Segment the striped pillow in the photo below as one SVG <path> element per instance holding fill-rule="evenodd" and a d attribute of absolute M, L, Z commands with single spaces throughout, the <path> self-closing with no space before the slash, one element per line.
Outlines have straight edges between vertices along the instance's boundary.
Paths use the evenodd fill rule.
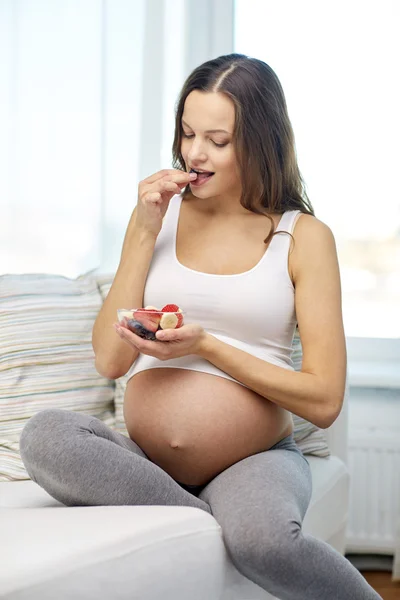
<path fill-rule="evenodd" d="M 50 408 L 61 408 L 95 416 L 110 426 L 115 424 L 114 401 L 115 383 L 100 376 L 95 369 L 91 337 L 93 324 L 102 303 L 95 278 L 88 273 L 72 280 L 58 275 L 38 274 L 6 275 L 0 277 L 0 481 L 29 479 L 19 453 L 19 438 L 26 421 L 39 411 Z"/>
<path fill-rule="evenodd" d="M 294 424 L 294 438 L 297 445 L 304 454 L 326 457 L 331 454 L 327 441 L 326 435 L 324 430 L 296 415 L 292 415 Z M 125 425 L 123 413 L 123 405 L 125 390 L 127 382 L 127 375 L 116 380 L 115 401 L 115 407 L 116 419 L 115 426 L 116 430 L 123 434 L 128 436 Z M 292 358 L 295 370 L 300 372 L 302 360 L 302 350 L 300 338 L 297 329 L 292 346 Z M 105 299 L 111 286 L 113 279 L 113 275 L 100 275 L 98 280 L 101 296 Z"/>

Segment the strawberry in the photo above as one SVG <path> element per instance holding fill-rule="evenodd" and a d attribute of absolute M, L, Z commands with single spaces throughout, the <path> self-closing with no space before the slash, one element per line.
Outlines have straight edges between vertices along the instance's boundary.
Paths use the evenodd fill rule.
<path fill-rule="evenodd" d="M 166 304 L 162 309 L 163 312 L 178 312 L 179 310 L 179 309 L 178 305 L 174 304 Z"/>
<path fill-rule="evenodd" d="M 157 331 L 160 322 L 161 316 L 159 312 L 152 309 L 148 310 L 143 309 L 139 309 L 134 312 L 134 319 L 140 323 L 148 330 L 153 332 Z"/>
<path fill-rule="evenodd" d="M 176 325 L 175 328 L 178 328 L 182 326 L 183 322 L 183 314 L 181 312 L 177 312 L 176 315 L 176 316 L 178 320 Z"/>

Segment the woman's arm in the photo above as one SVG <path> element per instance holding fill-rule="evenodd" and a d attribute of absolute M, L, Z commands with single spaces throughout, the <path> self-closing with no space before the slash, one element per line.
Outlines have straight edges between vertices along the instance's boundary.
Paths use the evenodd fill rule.
<path fill-rule="evenodd" d="M 144 234 L 135 229 L 136 206 L 132 214 L 125 236 L 119 265 L 109 292 L 96 318 L 92 332 L 92 345 L 94 350 L 96 370 L 104 377 L 115 379 L 125 374 L 136 359 L 139 353 L 136 349 L 128 348 L 115 333 L 113 326 L 117 319 L 117 308 L 129 308 L 142 306 L 145 283 L 155 246 L 155 238 Z"/>
<path fill-rule="evenodd" d="M 136 347 L 129 348 L 115 333 L 114 325 L 116 321 L 118 308 L 137 308 L 142 307 L 146 282 L 156 243 L 170 200 L 191 180 L 197 176 L 178 169 L 163 169 L 141 181 L 138 187 L 138 201 L 129 221 L 123 244 L 120 262 L 110 290 L 96 318 L 92 332 L 92 344 L 95 355 L 95 365 L 98 372 L 105 377 L 116 379 L 127 373 L 130 367 L 137 358 L 139 353 Z"/>
<path fill-rule="evenodd" d="M 314 217 L 304 214 L 299 217 L 293 233 L 295 241 L 291 258 L 292 276 L 295 286 L 295 306 L 303 352 L 302 370 L 298 372 L 276 366 L 229 345 L 208 334 L 205 335 L 198 354 L 267 399 L 322 428 L 327 428 L 337 419 L 342 407 L 345 388 L 346 366 L 346 346 L 342 316 L 340 274 L 334 237 L 329 227 Z"/>

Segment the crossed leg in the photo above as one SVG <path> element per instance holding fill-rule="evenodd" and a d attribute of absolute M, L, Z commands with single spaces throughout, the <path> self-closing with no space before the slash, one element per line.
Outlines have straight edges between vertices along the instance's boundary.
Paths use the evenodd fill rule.
<path fill-rule="evenodd" d="M 185 489 L 160 467 L 151 461 L 138 445 L 128 437 L 114 431 L 97 418 L 72 411 L 57 409 L 51 409 L 38 412 L 28 421 L 21 434 L 20 441 L 21 456 L 29 476 L 53 497 L 68 506 L 119 505 L 171 505 L 196 507 L 211 513 L 210 506 Z"/>
<path fill-rule="evenodd" d="M 236 463 L 221 473 L 205 486 L 198 496 L 211 506 L 212 514 L 221 526 L 226 547 L 233 563 L 241 573 L 267 591 L 281 600 L 376 600 L 380 597 L 351 563 L 328 544 L 302 532 L 302 522 L 310 501 L 312 489 L 311 471 L 308 462 L 297 447 L 291 434 L 269 450 L 255 454 Z"/>
<path fill-rule="evenodd" d="M 297 448 L 292 435 L 286 438 L 267 451 L 255 454 L 234 464 L 205 485 L 188 491 L 148 458 L 134 441 L 114 431 L 96 418 L 71 411 L 52 409 L 42 411 L 31 418 L 25 426 L 20 439 L 21 455 L 29 476 L 56 499 L 68 506 L 117 505 L 160 505 L 193 506 L 212 514 L 221 527 L 226 547 L 236 568 L 247 577 L 281 600 L 379 600 L 380 596 L 370 587 L 360 573 L 339 553 L 326 543 L 302 532 L 302 522 L 310 501 L 312 484 L 309 464 Z"/>

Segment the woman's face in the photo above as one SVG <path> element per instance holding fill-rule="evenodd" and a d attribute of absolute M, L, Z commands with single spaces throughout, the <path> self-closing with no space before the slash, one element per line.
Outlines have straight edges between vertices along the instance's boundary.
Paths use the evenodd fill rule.
<path fill-rule="evenodd" d="M 192 169 L 214 174 L 209 176 L 199 175 L 195 181 L 190 184 L 191 191 L 194 196 L 201 198 L 208 198 L 217 196 L 240 197 L 241 189 L 240 174 L 236 159 L 233 142 L 233 136 L 235 120 L 235 111 L 233 103 L 225 94 L 193 90 L 186 99 L 182 119 L 182 135 L 181 152 L 188 172 Z"/>

